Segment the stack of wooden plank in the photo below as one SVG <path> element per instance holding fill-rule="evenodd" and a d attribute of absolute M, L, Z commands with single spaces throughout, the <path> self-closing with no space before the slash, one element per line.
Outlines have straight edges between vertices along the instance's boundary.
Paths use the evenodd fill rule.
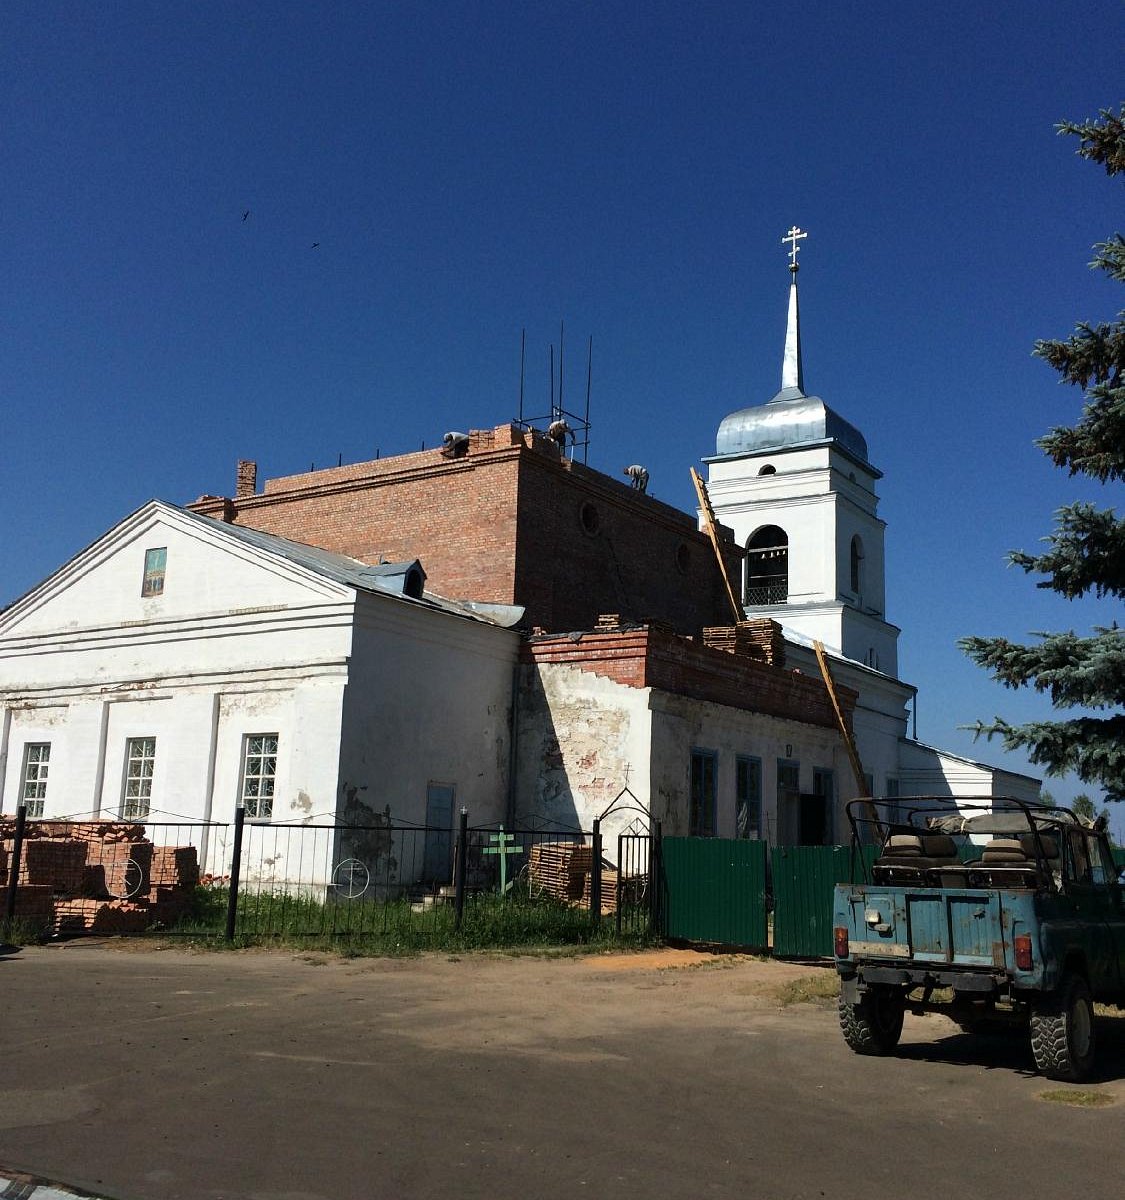
<path fill-rule="evenodd" d="M 776 666 L 783 666 L 785 660 L 784 637 L 779 622 L 766 618 L 738 622 L 731 626 L 707 627 L 703 628 L 703 642 L 709 647 L 755 659 Z"/>
<path fill-rule="evenodd" d="M 615 869 L 603 866 L 601 880 L 601 911 L 602 915 L 615 913 L 617 908 L 617 895 L 618 873 Z M 585 878 L 581 901 L 588 906 L 592 900 L 592 887 L 593 875 L 592 870 Z"/>
<path fill-rule="evenodd" d="M 585 881 L 592 865 L 592 848 L 580 842 L 546 842 L 532 846 L 528 857 L 532 883 L 557 899 L 567 902 L 581 901 L 586 886 Z"/>

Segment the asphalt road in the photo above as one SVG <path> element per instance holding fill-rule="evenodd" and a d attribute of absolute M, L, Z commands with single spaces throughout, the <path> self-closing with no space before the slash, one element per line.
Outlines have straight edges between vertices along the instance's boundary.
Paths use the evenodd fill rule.
<path fill-rule="evenodd" d="M 1118 1102 L 1100 1109 L 1075 1108 L 1041 1099 L 1053 1086 L 1035 1075 L 1021 1039 L 966 1037 L 939 1017 L 909 1018 L 899 1057 L 857 1058 L 844 1047 L 829 1003 L 779 1006 L 778 987 L 815 969 L 737 959 L 672 958 L 695 965 L 671 967 L 644 958 L 331 960 L 319 955 L 129 951 L 72 943 L 0 956 L 0 1168 L 29 1172 L 120 1200 L 319 1200 L 323 1198 L 706 1198 L 1016 1198 L 1119 1191 L 1125 1170 L 1125 1021 L 1102 1021 L 1104 1078 L 1089 1089 Z"/>

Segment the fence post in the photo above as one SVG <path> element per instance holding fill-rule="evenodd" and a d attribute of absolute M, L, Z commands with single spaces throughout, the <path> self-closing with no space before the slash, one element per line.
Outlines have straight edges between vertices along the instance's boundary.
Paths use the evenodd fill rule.
<path fill-rule="evenodd" d="M 619 833 L 618 838 L 617 862 L 618 866 L 617 886 L 615 892 L 615 933 L 620 937 L 622 930 L 622 880 L 626 875 L 626 865 L 624 859 L 624 835 Z"/>
<path fill-rule="evenodd" d="M 225 937 L 228 942 L 234 939 L 237 915 L 240 864 L 245 816 L 245 808 L 240 805 L 235 808 L 234 835 L 231 870 L 229 880 L 228 907 Z"/>
<path fill-rule="evenodd" d="M 15 914 L 17 891 L 25 832 L 27 813 L 27 805 L 22 803 L 17 806 L 13 847 L 8 869 L 9 873 L 5 906 L 5 921 L 9 928 Z"/>
<path fill-rule="evenodd" d="M 658 820 L 653 823 L 651 836 L 650 851 L 650 932 L 657 933 L 661 932 L 662 920 L 662 902 L 663 878 L 662 855 L 662 822 Z"/>
<path fill-rule="evenodd" d="M 459 830 L 455 854 L 455 929 L 460 930 L 462 924 L 465 896 L 465 883 L 467 856 L 468 810 L 462 806 L 460 813 Z"/>
<path fill-rule="evenodd" d="M 600 826 L 600 818 L 595 818 L 593 822 L 590 903 L 590 911 L 591 923 L 595 929 L 600 925 L 602 905 L 601 901 L 602 883 L 602 838 Z"/>

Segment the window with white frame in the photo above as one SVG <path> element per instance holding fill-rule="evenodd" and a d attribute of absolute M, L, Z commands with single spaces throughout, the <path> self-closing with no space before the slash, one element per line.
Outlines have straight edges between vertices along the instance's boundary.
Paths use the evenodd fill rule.
<path fill-rule="evenodd" d="M 126 745 L 125 777 L 120 817 L 124 820 L 142 820 L 149 815 L 152 794 L 156 741 L 154 737 L 129 738 Z"/>
<path fill-rule="evenodd" d="M 34 818 L 43 817 L 47 785 L 51 743 L 27 743 L 25 747 L 23 769 L 21 781 L 21 802 L 27 807 L 27 815 Z"/>
<path fill-rule="evenodd" d="M 277 765 L 278 737 L 276 733 L 246 735 L 243 744 L 243 760 L 240 791 L 240 805 L 244 808 L 247 819 L 268 820 L 272 815 Z"/>

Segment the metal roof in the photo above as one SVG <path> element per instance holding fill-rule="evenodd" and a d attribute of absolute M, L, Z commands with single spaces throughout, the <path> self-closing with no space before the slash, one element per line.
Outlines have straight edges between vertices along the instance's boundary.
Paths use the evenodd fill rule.
<path fill-rule="evenodd" d="M 247 527 L 235 525 L 197 514 L 180 506 L 158 501 L 184 517 L 254 548 L 273 554 L 333 581 L 366 593 L 392 596 L 405 602 L 446 612 L 468 619 L 509 628 L 522 618 L 524 609 L 511 606 L 449 600 L 427 591 L 421 598 L 404 593 L 404 582 L 414 569 L 426 576 L 418 559 L 402 563 L 369 564 L 347 556 Z"/>
<path fill-rule="evenodd" d="M 720 424 L 716 440 L 716 456 L 743 455 L 834 441 L 865 464 L 869 461 L 866 440 L 857 429 L 833 410 L 819 396 L 807 396 L 797 387 L 785 387 L 766 404 L 745 408 L 728 415 Z"/>

